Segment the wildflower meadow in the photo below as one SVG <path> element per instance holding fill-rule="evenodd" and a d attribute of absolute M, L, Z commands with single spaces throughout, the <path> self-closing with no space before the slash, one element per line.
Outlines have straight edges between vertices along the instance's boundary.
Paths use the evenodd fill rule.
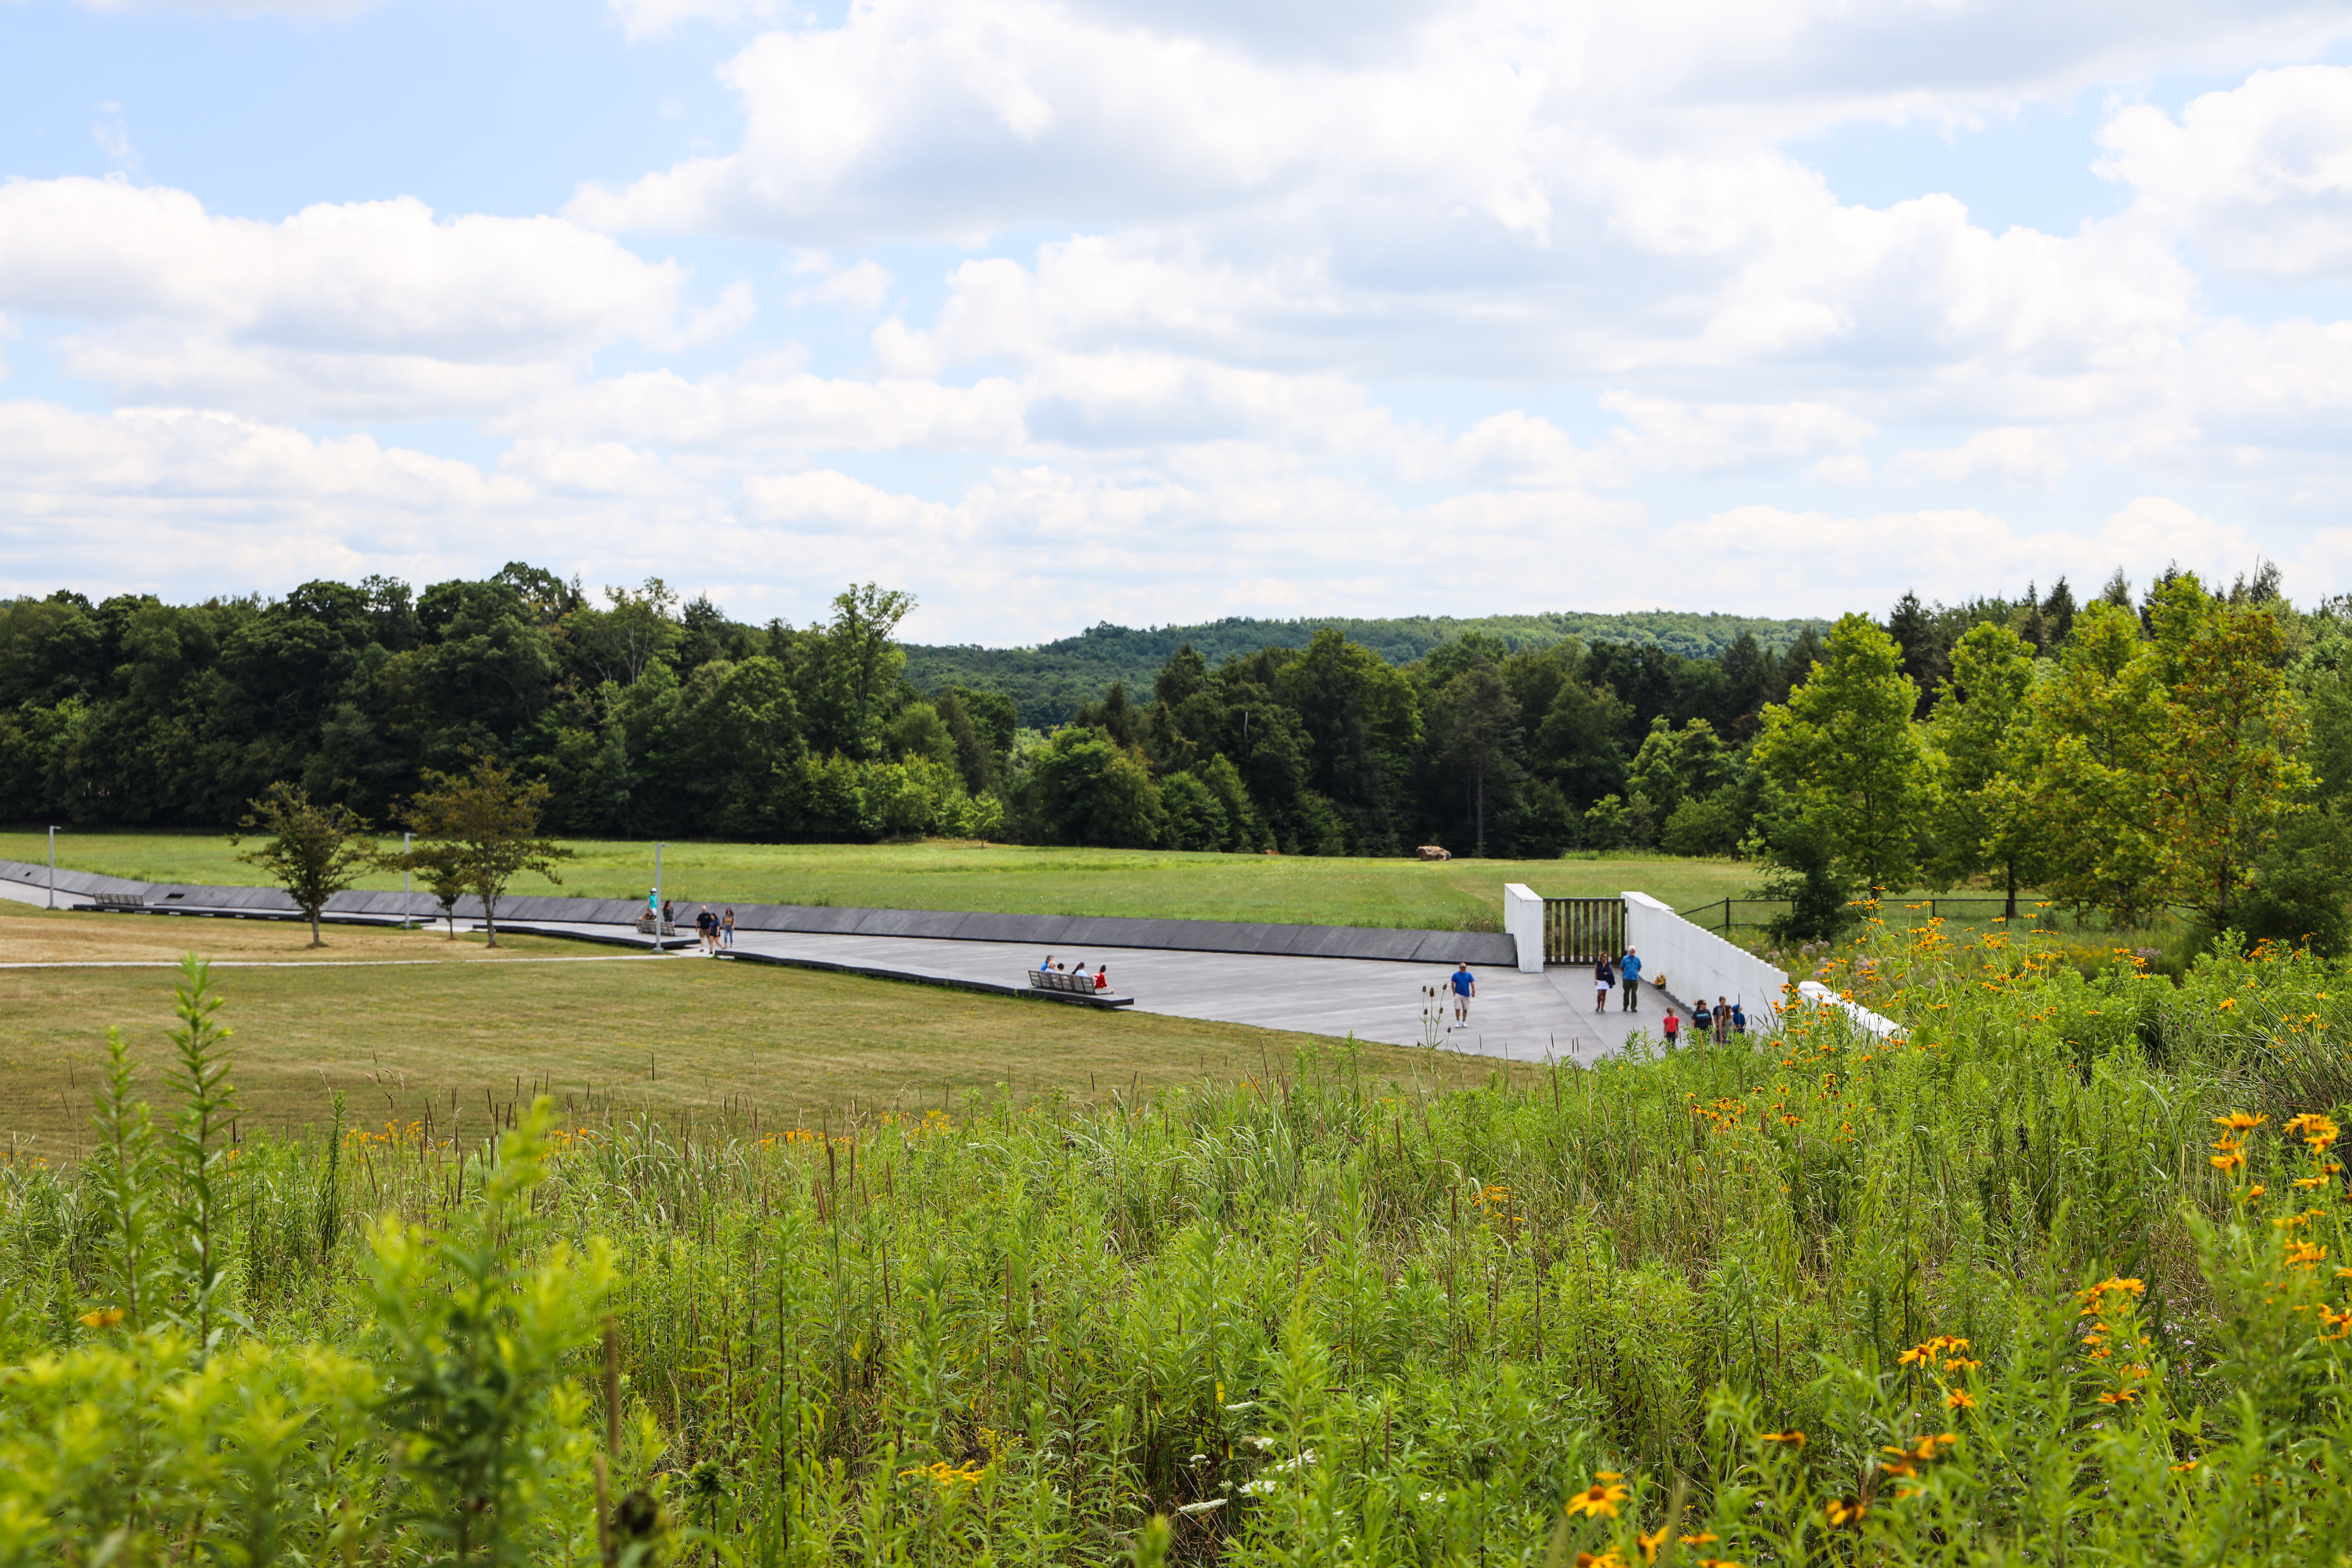
<path fill-rule="evenodd" d="M 1887 924 L 1821 959 L 1821 978 L 1906 1026 L 1893 1041 L 1855 1032 L 1841 1011 L 1791 1005 L 1779 1032 L 1443 1092 L 1370 1075 L 1344 1045 L 1156 1096 L 911 1107 L 803 1129 L 609 1117 L 566 1126 L 550 1103 L 490 1105 L 494 1135 L 355 1124 L 338 1100 L 324 1136 L 235 1140 L 234 989 L 190 961 L 167 1047 L 118 1045 L 93 1108 L 98 1153 L 72 1170 L 17 1163 L 0 1174 L 0 1563 L 1244 1563 L 1249 1564 L 2344 1563 L 2352 1551 L 2352 1259 L 2341 1117 L 2352 1093 L 2352 970 L 2295 951 L 2217 947 L 2170 979 L 2124 950 L 2091 964 L 2005 929 Z"/>

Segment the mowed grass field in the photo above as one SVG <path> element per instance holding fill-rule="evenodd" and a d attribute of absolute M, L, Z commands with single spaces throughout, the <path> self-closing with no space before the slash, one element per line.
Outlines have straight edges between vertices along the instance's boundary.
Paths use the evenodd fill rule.
<path fill-rule="evenodd" d="M 667 1120 L 786 1128 L 893 1108 L 917 1111 L 1008 1092 L 1018 1101 L 1055 1093 L 1094 1102 L 1206 1078 L 1228 1081 L 1286 1070 L 1297 1047 L 1334 1046 L 1308 1036 L 698 958 L 615 956 L 595 945 L 515 936 L 496 953 L 434 933 L 329 927 L 326 951 L 308 950 L 308 928 L 290 923 L 65 913 L 0 903 L 0 963 L 164 964 L 189 950 L 215 958 L 247 1131 L 316 1128 L 328 1120 L 332 1091 L 343 1090 L 352 1122 L 370 1127 L 433 1116 L 436 1132 L 481 1131 L 514 1100 L 546 1091 L 584 1120 L 648 1110 Z M 150 1094 L 161 1096 L 175 974 L 166 967 L 0 968 L 0 1142 L 23 1156 L 70 1161 L 87 1147 L 90 1101 L 110 1025 L 132 1043 Z M 1457 1086 L 1485 1081 L 1502 1066 L 1487 1060 L 1364 1045 L 1360 1066 L 1374 1080 Z"/>
<path fill-rule="evenodd" d="M 1542 861 L 1460 858 L 1433 865 L 1402 858 L 1334 858 L 1018 847 L 974 842 L 933 840 L 874 846 L 672 843 L 663 852 L 663 890 L 684 903 L 739 901 L 953 910 L 1150 917 L 1454 930 L 1497 930 L 1503 884 L 1520 880 L 1545 896 L 1605 896 L 1638 889 L 1681 909 L 1747 892 L 1759 880 L 1759 868 L 1740 862 L 1626 855 L 1582 856 Z M 58 866 L 150 881 L 249 886 L 263 880 L 218 834 L 90 832 L 59 834 Z M 642 899 L 653 880 L 651 843 L 581 840 L 559 890 L 535 877 L 518 879 L 514 892 Z M 0 833 L 0 858 L 46 863 L 46 836 L 22 830 Z M 364 887 L 397 889 L 397 874 L 369 879 Z"/>

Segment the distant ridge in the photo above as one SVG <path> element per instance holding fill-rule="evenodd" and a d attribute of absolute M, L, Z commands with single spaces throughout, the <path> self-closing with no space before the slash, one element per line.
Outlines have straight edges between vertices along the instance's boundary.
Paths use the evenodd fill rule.
<path fill-rule="evenodd" d="M 1716 658 L 1746 632 L 1769 650 L 1784 649 L 1807 625 L 1821 628 L 1826 622 L 1658 610 L 1610 615 L 1580 613 L 1381 618 L 1327 617 L 1282 620 L 1233 617 L 1209 623 L 1141 629 L 1100 624 L 1079 634 L 1033 648 L 990 648 L 974 646 L 907 646 L 908 678 L 922 691 L 950 683 L 1003 692 L 1016 700 L 1024 724 L 1042 727 L 1066 721 L 1081 704 L 1097 700 L 1113 680 L 1124 680 L 1139 698 L 1148 698 L 1151 676 L 1187 641 L 1213 665 L 1270 646 L 1301 647 L 1321 628 L 1331 627 L 1400 666 L 1420 658 L 1443 641 L 1477 630 L 1498 637 L 1514 649 L 1548 647 L 1567 638 L 1653 644 L 1689 658 Z"/>

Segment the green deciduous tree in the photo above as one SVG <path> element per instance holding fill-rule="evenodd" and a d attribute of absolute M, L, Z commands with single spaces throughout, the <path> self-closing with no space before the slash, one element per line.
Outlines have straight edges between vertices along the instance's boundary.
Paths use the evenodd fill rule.
<path fill-rule="evenodd" d="M 1933 763 L 1924 735 L 1913 717 L 1916 703 L 1916 685 L 1902 673 L 1897 647 L 1885 631 L 1864 616 L 1848 615 L 1832 629 L 1821 661 L 1784 704 L 1767 708 L 1754 761 L 1788 792 L 1793 810 L 1816 831 L 1836 861 L 1859 882 L 1878 892 L 1906 888 L 1918 879 L 1920 848 L 1938 799 Z"/>
<path fill-rule="evenodd" d="M 1654 719 L 1627 773 L 1632 792 L 1647 799 L 1661 820 L 1669 819 L 1685 801 L 1708 796 L 1730 780 L 1730 761 L 1712 724 L 1704 718 L 1692 718 L 1679 730 L 1674 730 L 1662 715 Z"/>
<path fill-rule="evenodd" d="M 2053 670 L 2031 689 L 2025 731 L 2013 765 L 1988 786 L 1988 808 L 1994 819 L 2032 835 L 2047 890 L 2076 910 L 2098 909 L 2124 926 L 2138 923 L 2161 900 L 2168 858 L 2157 830 L 2155 793 L 2167 717 L 2167 697 L 2156 652 L 2141 637 L 2138 617 L 2128 607 L 2103 599 L 2083 608 Z"/>
<path fill-rule="evenodd" d="M 267 843 L 237 854 L 237 859 L 262 868 L 288 893 L 311 925 L 311 947 L 325 945 L 320 933 L 320 915 L 325 902 L 381 864 L 379 850 L 363 820 L 343 805 L 314 805 L 304 789 L 280 781 L 250 804 L 250 811 L 229 838 L 234 846 L 256 832 L 269 835 Z"/>
<path fill-rule="evenodd" d="M 1163 841 L 1167 827 L 1164 809 L 1148 763 L 1139 751 L 1118 746 L 1101 730 L 1071 726 L 1057 731 L 1034 763 L 1031 775 L 1040 816 L 1058 842 L 1119 847 L 1150 847 Z"/>
<path fill-rule="evenodd" d="M 468 774 L 458 777 L 426 770 L 426 788 L 409 800 L 399 819 L 424 842 L 400 862 L 439 870 L 474 893 L 481 902 L 488 946 L 497 946 L 496 907 L 509 883 L 520 873 L 535 872 L 560 885 L 559 863 L 575 852 L 539 834 L 539 823 L 551 792 L 545 781 L 525 781 L 488 759 L 478 758 Z"/>
<path fill-rule="evenodd" d="M 2003 808 L 2009 797 L 1997 782 L 2027 771 L 2025 757 L 2027 698 L 2033 682 L 2033 646 L 2007 626 L 1988 622 L 1972 626 L 1953 647 L 1950 673 L 1934 710 L 1929 729 L 1944 774 L 1941 808 L 1935 831 L 1934 870 L 1947 882 L 1958 882 L 1985 870 L 1995 874 L 2006 892 L 2005 918 L 2016 918 L 2019 886 L 2038 875 L 2037 849 L 2040 835 L 2030 817 Z"/>
<path fill-rule="evenodd" d="M 860 759 L 876 755 L 880 749 L 886 700 L 898 685 L 905 666 L 905 652 L 893 638 L 898 624 L 917 606 L 913 595 L 868 584 L 848 589 L 833 599 L 833 617 L 818 635 L 811 689 L 803 706 L 814 728 L 814 748 Z"/>
<path fill-rule="evenodd" d="M 2284 642 L 2277 618 L 2267 603 L 2233 605 L 2207 595 L 2191 574 L 2159 587 L 2149 610 L 2155 642 L 2168 679 L 2164 740 L 2158 755 L 2155 826 L 2167 853 L 2168 886 L 2176 896 L 2197 909 L 2210 931 L 2230 926 L 2233 904 L 2284 817 L 2299 810 L 2314 779 L 2312 769 L 2294 754 L 2307 740 L 2308 725 L 2284 676 Z"/>

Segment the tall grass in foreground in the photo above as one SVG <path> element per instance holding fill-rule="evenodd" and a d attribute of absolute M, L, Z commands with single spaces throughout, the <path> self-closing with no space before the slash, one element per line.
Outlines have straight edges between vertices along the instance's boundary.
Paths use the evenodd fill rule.
<path fill-rule="evenodd" d="M 1934 926 L 1873 935 L 1823 973 L 1912 1027 L 1898 1045 L 1852 1034 L 1836 1013 L 1793 1016 L 1784 1035 L 1438 1096 L 1364 1079 L 1344 1049 L 1141 1103 L 994 1105 L 754 1137 L 702 1138 L 645 1121 L 557 1129 L 545 1108 L 501 1107 L 502 1136 L 459 1145 L 398 1125 L 320 1143 L 252 1142 L 204 1165 L 182 1118 L 175 1163 L 142 1154 L 128 1085 L 117 1080 L 89 1169 L 5 1173 L 0 1394 L 0 1562 L 740 1562 L 754 1563 L 2342 1563 L 2352 1534 L 2344 1175 L 2332 1111 L 2346 1100 L 2352 973 L 2301 955 L 2208 956 L 2177 985 L 2119 963 L 2094 978 L 1999 931 L 1955 945 Z M 184 1247 L 194 1169 L 216 1172 L 210 1291 Z"/>

